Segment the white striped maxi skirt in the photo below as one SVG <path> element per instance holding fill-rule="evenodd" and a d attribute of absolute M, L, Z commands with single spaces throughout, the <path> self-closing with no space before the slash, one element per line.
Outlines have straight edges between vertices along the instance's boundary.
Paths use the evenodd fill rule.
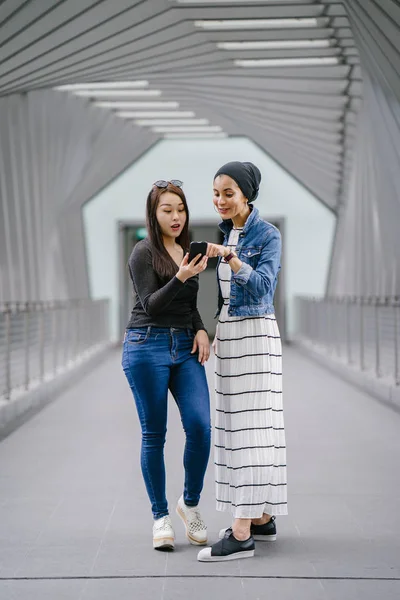
<path fill-rule="evenodd" d="M 235 518 L 259 518 L 264 513 L 279 515 L 287 514 L 286 450 L 282 398 L 282 352 L 279 330 L 274 314 L 258 317 L 229 317 L 226 303 L 222 309 L 217 327 L 216 342 L 216 377 L 215 462 L 217 510 L 224 511 L 230 510 Z"/>

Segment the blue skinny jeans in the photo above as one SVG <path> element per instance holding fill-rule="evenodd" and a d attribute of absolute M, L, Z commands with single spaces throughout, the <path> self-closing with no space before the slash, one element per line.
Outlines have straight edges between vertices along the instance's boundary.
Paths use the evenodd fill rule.
<path fill-rule="evenodd" d="M 185 473 L 184 490 L 184 503 L 189 506 L 196 506 L 199 501 L 209 457 L 211 436 L 209 391 L 204 367 L 198 361 L 197 354 L 191 354 L 194 336 L 194 332 L 190 329 L 178 328 L 159 328 L 150 326 L 127 330 L 123 346 L 122 366 L 134 397 L 142 431 L 141 464 L 142 473 L 151 505 L 154 519 L 158 519 L 168 514 L 168 504 L 166 496 L 166 478 L 164 458 L 164 449 L 167 427 L 167 398 L 169 389 L 179 409 L 186 439 L 183 461 Z"/>

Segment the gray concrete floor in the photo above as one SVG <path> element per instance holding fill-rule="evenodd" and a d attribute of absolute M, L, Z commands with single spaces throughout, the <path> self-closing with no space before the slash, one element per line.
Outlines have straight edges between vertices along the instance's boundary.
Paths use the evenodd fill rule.
<path fill-rule="evenodd" d="M 284 383 L 289 472 L 289 516 L 277 519 L 279 538 L 275 544 L 257 545 L 254 559 L 210 564 L 196 562 L 197 548 L 188 545 L 173 509 L 182 489 L 183 471 L 181 464 L 183 438 L 176 406 L 171 402 L 167 448 L 168 494 L 178 537 L 175 553 L 158 553 L 151 548 L 151 514 L 139 467 L 140 432 L 129 390 L 120 367 L 120 353 L 116 353 L 73 388 L 0 443 L 0 599 L 55 600 L 152 599 L 156 600 L 220 598 L 225 595 L 229 600 L 270 599 L 282 600 L 391 599 L 400 599 L 400 415 L 330 374 L 289 347 L 284 357 Z M 214 510 L 213 468 L 211 460 L 201 504 L 211 539 L 215 539 L 219 528 L 230 524 L 229 515 Z M 213 387 L 212 364 L 208 364 L 210 387 Z"/>

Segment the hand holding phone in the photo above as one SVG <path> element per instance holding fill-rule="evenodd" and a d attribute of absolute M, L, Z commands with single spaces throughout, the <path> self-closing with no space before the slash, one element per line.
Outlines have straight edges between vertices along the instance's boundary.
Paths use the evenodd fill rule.
<path fill-rule="evenodd" d="M 189 264 L 196 256 L 200 254 L 202 256 L 198 259 L 201 260 L 207 253 L 208 243 L 204 241 L 200 241 L 202 242 L 192 242 L 190 243 L 190 247 L 188 260 Z M 196 265 L 198 261 L 196 261 Z"/>
<path fill-rule="evenodd" d="M 207 242 L 194 242 L 190 244 L 190 253 L 186 253 L 175 277 L 184 283 L 188 279 L 200 273 L 206 269 L 208 260 L 207 253 L 208 246 Z M 200 257 L 195 262 L 196 257 Z"/>

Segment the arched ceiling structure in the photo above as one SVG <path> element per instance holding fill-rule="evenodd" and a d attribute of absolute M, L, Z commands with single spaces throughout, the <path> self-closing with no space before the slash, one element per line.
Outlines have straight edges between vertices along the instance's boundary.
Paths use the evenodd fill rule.
<path fill-rule="evenodd" d="M 162 137 L 248 136 L 339 216 L 328 288 L 331 294 L 363 294 L 400 293 L 399 195 L 400 143 L 400 4 L 396 0 L 4 0 L 0 2 L 0 300 L 84 296 L 88 291 L 80 206 Z"/>
<path fill-rule="evenodd" d="M 175 136 L 173 112 L 193 115 L 200 134 L 248 135 L 329 207 L 335 210 L 346 177 L 345 152 L 352 145 L 355 118 L 361 92 L 359 60 L 345 6 L 334 0 L 208 0 L 87 0 L 35 1 L 7 0 L 0 4 L 1 38 L 0 95 L 81 83 L 128 81 L 149 82 L 143 91 L 160 95 L 142 97 L 150 101 L 179 103 L 179 108 L 165 108 L 169 114 L 154 131 L 145 124 L 151 140 L 165 135 Z M 98 96 L 94 90 L 87 101 L 128 101 L 138 99 L 128 95 L 116 96 L 116 91 Z M 133 112 L 149 114 L 156 108 Z M 132 121 L 149 122 L 139 117 Z"/>

